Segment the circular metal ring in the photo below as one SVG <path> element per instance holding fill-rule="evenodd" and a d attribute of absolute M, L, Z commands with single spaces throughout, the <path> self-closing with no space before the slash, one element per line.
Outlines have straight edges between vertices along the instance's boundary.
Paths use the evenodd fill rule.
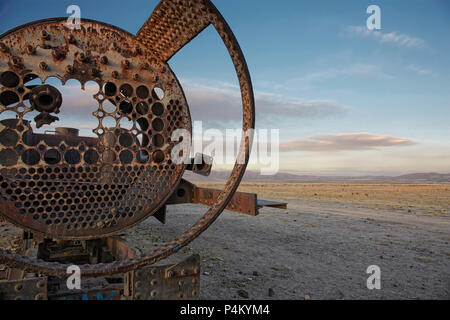
<path fill-rule="evenodd" d="M 241 92 L 243 108 L 243 134 L 236 163 L 224 189 L 209 210 L 190 228 L 180 236 L 168 244 L 156 250 L 131 259 L 104 264 L 79 266 L 84 277 L 108 275 L 126 272 L 149 265 L 168 257 L 190 243 L 204 231 L 216 220 L 226 207 L 239 185 L 248 164 L 255 122 L 255 109 L 252 85 L 250 76 L 244 56 L 234 35 L 223 17 L 209 0 L 199 0 L 195 1 L 198 11 L 194 21 L 204 21 L 200 28 L 204 29 L 208 24 L 213 24 L 226 46 L 233 61 L 239 81 Z M 0 263 L 16 268 L 39 273 L 43 275 L 62 277 L 66 277 L 67 265 L 59 263 L 51 263 L 22 256 L 0 249 Z M 166 15 L 165 9 L 169 6 L 168 1 L 163 0 L 155 10 L 153 15 L 157 17 Z M 192 5 L 191 1 L 180 1 L 176 4 L 179 10 L 189 9 Z"/>

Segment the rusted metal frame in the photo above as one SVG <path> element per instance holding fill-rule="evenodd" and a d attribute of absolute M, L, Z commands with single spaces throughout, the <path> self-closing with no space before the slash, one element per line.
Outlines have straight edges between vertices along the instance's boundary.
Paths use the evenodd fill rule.
<path fill-rule="evenodd" d="M 257 216 L 259 214 L 257 202 L 257 196 L 256 194 L 240 192 L 236 191 L 225 209 L 234 212 L 242 213 L 253 216 Z M 210 206 L 213 205 L 216 200 L 222 191 L 213 189 L 207 188 L 196 187 L 194 196 L 193 203 L 198 203 Z"/>
<path fill-rule="evenodd" d="M 281 209 L 287 209 L 287 203 L 283 202 L 270 201 L 266 200 L 258 200 L 257 202 L 258 208 L 267 207 L 269 207 Z"/>
<path fill-rule="evenodd" d="M 249 160 L 253 131 L 248 135 L 243 135 L 238 156 L 240 162 L 236 162 L 224 191 L 220 193 L 213 205 L 200 220 L 178 238 L 165 246 L 136 258 L 104 265 L 85 265 L 81 267 L 83 276 L 98 276 L 125 272 L 155 263 L 171 255 L 195 239 L 215 221 L 227 206 L 238 186 L 243 176 Z M 255 109 L 253 91 L 250 76 L 246 62 L 237 40 L 223 17 L 209 0 L 196 0 L 190 1 L 176 1 L 177 9 L 182 11 L 194 6 L 199 7 L 203 23 L 199 23 L 197 30 L 199 32 L 212 23 L 227 47 L 236 70 L 241 90 L 243 109 L 243 132 L 254 129 L 255 123 Z M 19 266 L 28 270 L 37 270 L 43 274 L 65 277 L 66 266 L 62 264 L 31 261 L 20 256 L 15 255 L 8 251 L 0 250 L 0 263 L 5 263 L 11 266 Z M 188 42 L 192 39 L 192 32 L 184 30 L 184 36 L 177 43 L 165 58 L 168 59 Z M 162 12 L 174 2 L 167 0 L 163 0 L 156 8 L 153 16 L 155 20 L 164 15 Z M 152 40 L 143 33 L 137 36 L 145 45 L 152 46 Z M 145 27 L 147 36 L 151 33 L 152 23 Z M 177 33 L 176 25 L 171 31 Z M 195 25 L 196 19 L 188 23 Z M 171 28 L 171 24 L 167 24 L 167 28 Z M 159 39 L 163 42 L 169 39 Z"/>
<path fill-rule="evenodd" d="M 0 281 L 0 300 L 47 300 L 47 277 L 37 277 L 35 278 L 16 280 L 4 280 Z"/>
<path fill-rule="evenodd" d="M 197 153 L 195 157 L 195 158 L 189 160 L 189 164 L 186 165 L 186 170 L 191 171 L 196 174 L 204 176 L 209 176 L 212 170 L 213 158 L 207 155 Z"/>
<path fill-rule="evenodd" d="M 219 190 L 199 187 L 183 179 L 182 180 L 172 196 L 166 204 L 166 205 L 189 203 L 194 203 L 203 204 L 209 206 L 213 205 L 219 195 L 223 191 Z M 228 204 L 225 210 L 247 214 L 253 216 L 257 216 L 259 213 L 258 209 L 260 208 L 257 204 L 257 196 L 256 194 L 240 192 L 236 191 Z"/>
<path fill-rule="evenodd" d="M 73 239 L 91 239 L 100 236 L 108 236 L 139 223 L 158 209 L 158 206 L 163 204 L 171 194 L 170 190 L 177 185 L 185 168 L 182 164 L 175 169 L 173 174 L 169 175 L 165 178 L 169 179 L 170 186 L 162 188 L 165 192 L 157 193 L 151 204 L 143 205 L 143 210 L 136 210 L 142 213 L 140 218 L 136 215 L 131 219 L 127 218 L 127 220 L 121 228 L 121 223 L 115 226 L 100 221 L 92 226 L 90 232 L 84 232 L 84 230 L 69 231 L 60 227 L 64 224 L 60 224 L 56 226 L 52 225 L 51 228 L 45 226 L 37 227 L 37 221 L 24 220 L 23 215 L 21 216 L 16 208 L 9 203 L 0 203 L 1 209 L 9 214 L 8 221 L 18 224 L 23 228 L 40 234 L 68 240 Z M 55 37 L 54 39 L 62 42 L 67 41 L 71 44 L 71 35 L 73 38 L 72 45 L 78 41 L 85 44 L 87 36 L 93 36 L 93 32 L 101 32 L 118 37 L 126 38 L 127 41 L 117 41 L 113 43 L 120 42 L 120 46 L 127 45 L 126 42 L 133 43 L 137 43 L 132 35 L 112 26 L 90 20 L 82 19 L 82 31 L 70 31 L 65 26 L 66 18 L 54 18 L 40 21 L 24 25 L 2 35 L 2 39 L 9 36 L 13 37 L 15 32 L 20 32 L 25 28 L 30 28 L 35 31 L 37 39 L 30 39 L 33 41 L 39 43 L 40 35 L 38 32 L 42 29 L 49 29 L 55 32 L 63 30 L 67 31 L 67 38 L 65 33 L 61 38 Z M 78 71 L 74 73 L 69 72 L 64 68 L 65 64 L 54 62 L 50 54 L 48 60 L 49 69 L 38 71 L 32 70 L 40 75 L 41 80 L 45 80 L 48 76 L 56 74 L 64 84 L 67 79 L 77 79 L 83 84 L 88 80 L 94 80 L 101 86 L 112 78 L 108 75 L 112 67 L 111 65 L 101 63 L 102 57 L 90 57 L 90 61 L 82 64 L 79 60 L 80 55 L 73 61 Z M 184 95 L 178 81 L 169 68 L 154 57 L 150 57 L 150 52 L 144 59 L 143 54 L 144 50 L 140 47 L 142 51 L 122 50 L 120 52 L 131 60 L 137 55 L 139 61 L 149 59 L 152 65 L 143 63 L 146 70 L 140 72 L 141 77 L 147 71 L 159 74 L 155 79 L 148 79 L 151 85 L 155 84 L 167 83 L 167 88 L 178 88 L 177 97 L 183 105 L 185 101 Z M 104 74 L 102 77 L 91 75 L 91 68 L 95 65 L 100 67 Z M 92 168 L 99 170 L 106 177 L 109 173 L 107 169 L 111 166 L 100 166 Z M 80 164 L 70 166 L 70 169 L 83 169 L 86 164 L 81 161 Z M 185 115 L 186 121 L 190 123 L 190 117 L 186 102 Z M 93 142 L 85 137 L 80 140 L 85 142 L 88 148 Z M 46 135 L 49 140 L 59 139 L 60 135 Z M 133 180 L 131 184 L 140 184 L 142 181 L 138 178 Z M 79 186 L 78 181 L 74 180 L 68 182 Z M 48 170 L 47 166 L 41 166 L 38 168 Z M 69 141 L 78 141 L 77 139 L 70 137 Z M 39 151 L 41 160 L 43 157 L 43 151 Z M 116 211 L 112 214 L 117 216 L 117 210 L 112 209 L 111 211 Z M 116 51 L 121 48 L 115 47 L 112 51 Z M 133 192 L 133 188 L 128 188 L 132 191 L 127 190 L 127 192 Z M 149 69 L 154 67 L 155 72 Z M 142 82 L 133 79 L 134 82 Z M 32 88 L 29 88 L 25 86 L 28 91 Z M 97 100 L 101 98 L 96 95 Z M 16 169 L 23 169 L 21 166 Z M 164 197 L 162 193 L 167 193 Z M 111 215 L 109 211 L 106 215 Z M 38 61 L 42 59 L 39 56 Z M 17 105 L 14 110 L 17 111 Z M 20 74 L 20 70 L 16 72 Z M 130 71 L 122 71 L 125 73 Z M 38 139 L 40 135 L 36 135 Z M 118 151 L 116 155 L 118 159 Z M 137 68 L 138 63 L 135 63 Z M 126 82 L 122 81 L 119 84 Z M 128 79 L 127 82 L 132 80 Z M 159 184 L 158 181 L 155 185 Z"/>
<path fill-rule="evenodd" d="M 124 298 L 132 300 L 189 300 L 198 298 L 200 290 L 200 255 L 194 255 L 177 264 L 164 266 L 148 266 L 144 268 L 128 272 L 125 276 L 125 285 Z"/>

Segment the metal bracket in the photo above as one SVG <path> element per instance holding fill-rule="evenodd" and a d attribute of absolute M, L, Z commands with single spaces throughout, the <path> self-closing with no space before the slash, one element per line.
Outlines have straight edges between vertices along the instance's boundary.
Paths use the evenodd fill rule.
<path fill-rule="evenodd" d="M 47 300 L 47 277 L 43 277 L 39 278 L 34 278 L 19 280 L 9 280 L 11 281 L 4 280 L 0 281 L 0 300 Z"/>
<path fill-rule="evenodd" d="M 126 299 L 135 300 L 185 300 L 198 298 L 200 290 L 200 255 L 193 255 L 179 264 L 166 266 L 151 266 L 129 272 L 125 275 L 125 290 L 124 295 Z"/>

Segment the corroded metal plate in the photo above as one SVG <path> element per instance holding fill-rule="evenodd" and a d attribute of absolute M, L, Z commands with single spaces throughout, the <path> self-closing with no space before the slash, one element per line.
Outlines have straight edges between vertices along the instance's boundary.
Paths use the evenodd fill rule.
<path fill-rule="evenodd" d="M 81 30 L 67 29 L 65 19 L 50 19 L 36 22 L 17 28 L 0 36 L 0 212 L 11 222 L 19 226 L 54 238 L 73 239 L 85 239 L 108 235 L 136 224 L 155 212 L 172 193 L 179 182 L 184 171 L 184 165 L 176 165 L 171 158 L 171 151 L 175 144 L 169 139 L 175 129 L 192 130 L 189 109 L 180 85 L 170 68 L 132 35 L 115 27 L 91 20 L 82 20 Z M 58 127 L 57 112 L 65 108 L 63 94 L 61 107 L 47 108 L 58 97 L 44 88 L 27 85 L 29 81 L 39 78 L 44 83 L 48 77 L 57 77 L 64 84 L 70 79 L 77 79 L 83 86 L 88 81 L 96 81 L 100 89 L 92 98 L 92 103 L 99 107 L 90 115 L 98 124 L 91 136 L 79 136 L 77 130 L 58 128 L 55 133 L 37 133 L 31 114 L 40 113 L 34 118 L 39 128 L 39 121 Z M 121 125 L 124 118 L 133 125 L 126 128 Z M 107 117 L 117 125 L 105 126 Z M 104 107 L 107 102 L 114 106 L 113 111 Z M 15 116 L 4 118 L 7 112 Z"/>

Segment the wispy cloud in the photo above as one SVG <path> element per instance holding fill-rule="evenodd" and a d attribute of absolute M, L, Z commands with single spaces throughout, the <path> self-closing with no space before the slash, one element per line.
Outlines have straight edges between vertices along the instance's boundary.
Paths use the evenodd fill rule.
<path fill-rule="evenodd" d="M 414 65 L 409 65 L 407 68 L 407 69 L 416 73 L 420 75 L 431 75 L 433 74 L 432 70 L 424 68 Z"/>
<path fill-rule="evenodd" d="M 326 69 L 309 73 L 304 76 L 297 78 L 289 80 L 289 82 L 301 82 L 305 83 L 320 82 L 336 78 L 356 76 L 362 76 L 373 77 L 375 76 L 385 78 L 393 78 L 393 76 L 386 73 L 382 70 L 380 66 L 372 64 L 356 63 L 354 64 L 347 65 L 340 67 L 328 68 Z"/>
<path fill-rule="evenodd" d="M 379 135 L 366 133 L 351 133 L 347 134 L 325 135 L 317 135 L 309 137 L 305 139 L 299 139 L 280 143 L 280 151 L 300 151 L 323 152 L 332 152 L 350 150 L 371 150 L 383 147 L 402 146 L 408 146 L 416 144 L 415 142 L 404 138 L 400 138 L 383 135 Z"/>
<path fill-rule="evenodd" d="M 237 90 L 230 89 L 230 86 L 224 86 L 220 88 L 185 82 L 184 87 L 188 103 L 192 111 L 203 120 L 234 121 L 241 119 L 242 107 L 240 92 Z M 257 91 L 255 94 L 258 118 L 286 117 L 289 119 L 314 118 L 322 118 L 330 116 L 343 114 L 347 111 L 346 107 L 341 105 L 335 101 L 327 99 L 322 99 L 302 100 L 288 99 L 280 95 Z"/>
<path fill-rule="evenodd" d="M 373 38 L 377 40 L 381 43 L 388 43 L 395 44 L 399 46 L 411 48 L 418 47 L 418 48 L 427 46 L 425 40 L 405 34 L 395 33 L 397 32 L 384 33 L 380 31 L 373 30 L 369 30 L 365 27 L 361 26 L 347 26 L 347 32 L 352 35 L 355 35 L 363 37 L 369 37 Z"/>

